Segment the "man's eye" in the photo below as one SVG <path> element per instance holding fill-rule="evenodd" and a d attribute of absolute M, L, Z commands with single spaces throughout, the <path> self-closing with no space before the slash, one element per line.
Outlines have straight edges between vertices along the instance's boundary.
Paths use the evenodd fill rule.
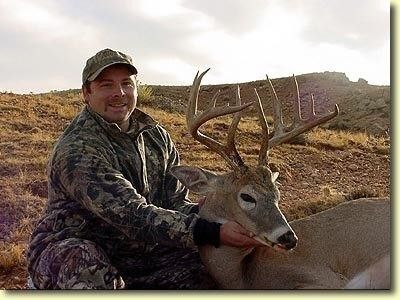
<path fill-rule="evenodd" d="M 100 87 L 103 88 L 108 88 L 112 87 L 112 84 L 110 83 L 104 83 L 100 84 Z"/>
<path fill-rule="evenodd" d="M 129 87 L 133 86 L 133 82 L 124 82 L 123 85 L 125 86 L 129 86 Z"/>

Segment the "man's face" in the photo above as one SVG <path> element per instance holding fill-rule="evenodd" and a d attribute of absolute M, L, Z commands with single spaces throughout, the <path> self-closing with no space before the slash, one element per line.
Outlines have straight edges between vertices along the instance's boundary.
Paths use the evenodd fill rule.
<path fill-rule="evenodd" d="M 116 123 L 121 127 L 122 131 L 127 131 L 129 127 L 129 118 L 136 106 L 137 102 L 137 90 L 136 81 L 133 77 L 130 70 L 126 66 L 117 64 L 107 68 L 100 73 L 95 80 L 90 83 L 90 88 L 88 89 L 84 86 L 83 91 L 85 101 L 90 107 L 107 121 L 111 123 Z"/>

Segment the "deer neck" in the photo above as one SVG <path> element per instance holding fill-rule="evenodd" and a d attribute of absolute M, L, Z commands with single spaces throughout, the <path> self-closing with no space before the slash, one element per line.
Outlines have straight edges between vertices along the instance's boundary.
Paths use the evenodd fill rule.
<path fill-rule="evenodd" d="M 220 288 L 227 289 L 235 288 L 236 289 L 244 289 L 248 288 L 248 284 L 246 282 L 246 264 L 247 266 L 246 259 L 247 256 L 252 250 L 245 250 L 237 248 L 225 246 L 221 245 L 218 249 L 213 246 L 207 245 L 199 248 L 199 252 L 203 263 L 211 275 L 216 281 Z"/>
<path fill-rule="evenodd" d="M 240 248 L 226 246 L 222 245 L 218 248 L 208 245 L 199 247 L 199 252 L 203 263 L 221 288 L 226 288 L 230 289 L 233 287 L 239 289 L 245 289 L 247 286 L 245 279 L 244 273 L 246 269 L 247 262 L 246 258 L 253 249 L 249 249 L 245 250 Z M 224 223 L 230 219 L 228 215 L 231 215 L 223 201 L 214 201 L 217 195 L 208 195 L 206 200 L 199 212 L 200 217 L 212 222 Z M 216 199 L 223 199 L 221 196 Z"/>
<path fill-rule="evenodd" d="M 231 219 L 227 206 L 221 199 L 226 199 L 229 195 L 218 195 L 215 193 L 211 193 L 206 195 L 206 200 L 203 205 L 199 211 L 199 216 L 202 218 L 212 222 L 222 223 L 222 224 Z"/>

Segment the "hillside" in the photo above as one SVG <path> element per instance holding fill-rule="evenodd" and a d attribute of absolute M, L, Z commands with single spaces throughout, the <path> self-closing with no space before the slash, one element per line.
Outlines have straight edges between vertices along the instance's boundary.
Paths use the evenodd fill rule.
<path fill-rule="evenodd" d="M 294 142 L 276 147 L 270 153 L 272 163 L 271 167 L 280 172 L 281 208 L 290 220 L 308 215 L 325 209 L 343 201 L 364 196 L 386 196 L 390 194 L 390 140 L 383 130 L 389 127 L 390 104 L 389 100 L 390 88 L 350 82 L 341 73 L 323 73 L 298 76 L 302 97 L 312 92 L 316 95 L 317 113 L 334 102 L 340 105 L 341 115 L 325 129 L 315 129 Z M 22 95 L 0 92 L 0 288 L 13 289 L 25 288 L 26 279 L 25 248 L 35 221 L 44 209 L 47 193 L 47 184 L 45 170 L 49 154 L 57 138 L 84 104 L 78 90 Z M 182 163 L 195 165 L 219 172 L 227 170 L 227 166 L 215 155 L 193 140 L 186 131 L 185 119 L 182 113 L 188 94 L 188 87 L 149 86 L 153 91 L 153 96 L 140 104 L 141 108 L 149 113 L 169 130 L 181 155 Z M 238 138 L 239 150 L 247 163 L 255 163 L 261 136 L 258 123 L 251 112 L 243 118 L 239 126 Z M 233 95 L 234 85 L 206 86 L 202 89 L 201 99 L 211 98 L 213 91 L 221 89 L 221 102 Z M 256 81 L 242 85 L 242 97 L 246 102 L 253 100 L 252 87 L 258 86 L 262 98 L 268 93 L 263 81 Z M 221 139 L 228 126 L 228 118 L 222 118 L 205 126 L 204 130 Z M 291 95 L 290 79 L 274 79 L 278 95 Z"/>
<path fill-rule="evenodd" d="M 305 74 L 296 76 L 303 105 L 302 108 L 309 103 L 312 94 L 314 94 L 316 109 L 317 113 L 327 109 L 332 109 L 335 102 L 340 108 L 340 115 L 324 127 L 354 131 L 365 131 L 369 133 L 381 135 L 390 127 L 390 87 L 370 85 L 362 78 L 357 82 L 351 82 L 344 73 L 330 72 Z M 149 86 L 154 90 L 155 102 L 158 106 L 171 111 L 184 112 L 187 96 L 190 88 L 186 86 Z M 239 83 L 241 90 L 242 99 L 247 102 L 256 100 L 253 89 L 256 88 L 261 97 L 272 99 L 272 94 L 264 79 L 246 83 Z M 221 90 L 220 101 L 225 104 L 230 98 L 232 105 L 234 100 L 234 91 L 237 84 L 215 85 L 203 86 L 203 97 L 210 100 L 216 91 Z M 295 98 L 293 77 L 272 79 L 277 95 L 283 101 L 291 101 Z M 267 111 L 271 112 L 270 105 Z"/>

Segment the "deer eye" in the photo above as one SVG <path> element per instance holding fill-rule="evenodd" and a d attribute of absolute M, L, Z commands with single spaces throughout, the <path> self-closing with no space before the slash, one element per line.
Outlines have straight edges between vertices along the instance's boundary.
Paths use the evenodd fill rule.
<path fill-rule="evenodd" d="M 255 204 L 256 202 L 256 201 L 253 197 L 248 194 L 244 193 L 241 193 L 240 195 L 242 199 L 243 200 L 247 202 Z"/>

